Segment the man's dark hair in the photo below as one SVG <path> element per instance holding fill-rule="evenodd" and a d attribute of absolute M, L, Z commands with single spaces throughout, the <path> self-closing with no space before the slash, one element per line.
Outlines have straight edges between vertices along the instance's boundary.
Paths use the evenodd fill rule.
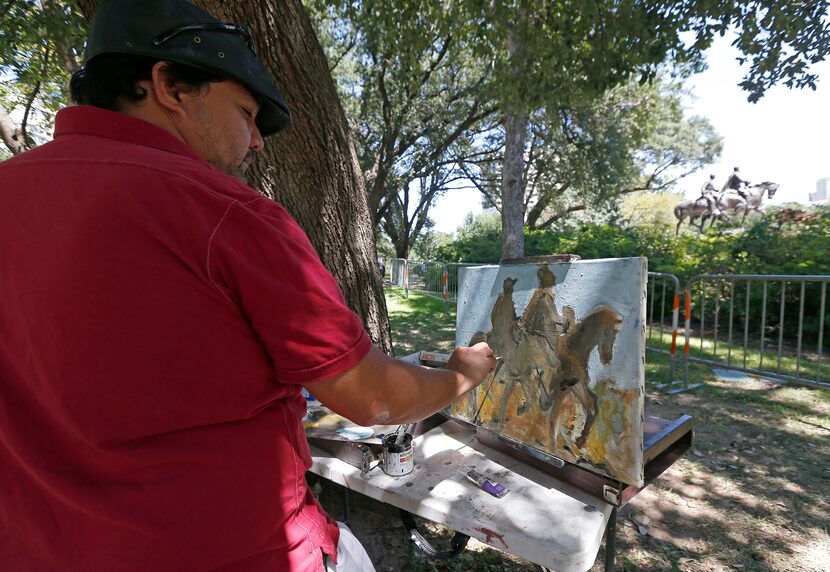
<path fill-rule="evenodd" d="M 139 81 L 150 80 L 153 66 L 161 60 L 157 58 L 128 54 L 108 53 L 94 57 L 72 76 L 70 83 L 70 91 L 72 99 L 76 104 L 89 105 L 111 110 L 117 110 L 119 100 L 123 98 L 135 102 L 142 100 L 147 95 L 146 90 L 137 85 Z M 167 71 L 175 82 L 196 90 L 211 82 L 219 82 L 229 79 L 223 75 L 175 62 L 167 62 Z"/>

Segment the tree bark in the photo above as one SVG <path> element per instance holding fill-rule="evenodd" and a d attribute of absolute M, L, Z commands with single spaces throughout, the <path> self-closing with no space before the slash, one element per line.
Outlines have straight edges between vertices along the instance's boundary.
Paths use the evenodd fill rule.
<path fill-rule="evenodd" d="M 267 140 L 265 149 L 252 168 L 252 184 L 267 195 L 283 204 L 305 230 L 325 265 L 338 281 L 349 305 L 360 316 L 372 340 L 388 354 L 392 353 L 391 337 L 382 285 L 376 266 L 375 242 L 365 192 L 364 182 L 346 120 L 327 62 L 307 14 L 299 0 L 224 2 L 220 0 L 200 0 L 195 3 L 223 20 L 243 23 L 251 26 L 260 59 L 276 80 L 293 113 L 293 124 L 285 131 Z M 89 18 L 98 0 L 77 0 L 84 14 Z"/>
<path fill-rule="evenodd" d="M 5 109 L 0 108 L 0 138 L 12 154 L 15 155 L 27 149 L 26 140 L 25 136 L 22 130 L 11 117 Z"/>
<path fill-rule="evenodd" d="M 504 120 L 505 136 L 505 145 L 502 169 L 502 259 L 524 257 L 524 153 L 526 144 L 529 115 L 525 110 L 519 108 L 520 94 L 513 95 L 513 100 L 504 104 L 505 116 Z M 517 86 L 521 85 L 521 66 L 524 55 L 521 43 L 511 31 L 506 38 L 506 46 L 511 66 L 511 73 Z M 526 18 L 526 13 L 523 8 L 520 12 L 522 19 Z"/>
<path fill-rule="evenodd" d="M 520 258 L 524 256 L 524 210 L 523 205 L 524 191 L 522 177 L 524 170 L 524 154 L 529 115 L 508 113 L 505 119 L 505 144 L 502 179 L 502 258 Z"/>

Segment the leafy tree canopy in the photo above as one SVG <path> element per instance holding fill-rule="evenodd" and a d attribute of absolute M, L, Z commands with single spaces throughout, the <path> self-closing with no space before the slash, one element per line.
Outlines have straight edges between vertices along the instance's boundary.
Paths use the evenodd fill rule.
<path fill-rule="evenodd" d="M 568 108 L 542 109 L 531 115 L 523 181 L 525 224 L 530 230 L 548 228 L 581 211 L 614 212 L 621 197 L 631 192 L 664 190 L 718 156 L 721 149 L 721 141 L 707 120 L 699 117 L 685 118 L 681 101 L 682 90 L 679 81 L 658 79 L 646 84 L 631 81 L 608 90 L 598 97 L 587 99 Z M 491 138 L 480 139 L 477 159 L 461 166 L 493 206 L 501 208 L 500 184 L 503 141 L 503 131 L 496 131 Z"/>
<path fill-rule="evenodd" d="M 0 7 L 0 134 L 10 153 L 17 153 L 31 147 L 47 138 L 54 112 L 67 103 L 68 76 L 78 68 L 86 35 L 86 23 L 73 2 L 58 0 L 6 0 Z"/>

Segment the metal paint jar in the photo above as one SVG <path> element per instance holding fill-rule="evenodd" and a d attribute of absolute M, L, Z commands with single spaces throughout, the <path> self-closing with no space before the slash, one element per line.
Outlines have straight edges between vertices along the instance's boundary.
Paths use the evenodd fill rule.
<path fill-rule="evenodd" d="M 406 433 L 400 444 L 396 444 L 397 434 L 393 433 L 383 437 L 382 462 L 382 469 L 388 475 L 396 477 L 406 475 L 412 472 L 414 468 L 413 451 L 413 438 L 410 433 Z"/>

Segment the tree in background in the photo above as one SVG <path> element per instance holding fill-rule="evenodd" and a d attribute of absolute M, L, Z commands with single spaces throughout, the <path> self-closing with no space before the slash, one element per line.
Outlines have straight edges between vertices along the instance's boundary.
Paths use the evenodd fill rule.
<path fill-rule="evenodd" d="M 681 192 L 668 191 L 655 193 L 644 191 L 628 194 L 621 202 L 619 209 L 620 215 L 625 225 L 638 227 L 647 226 L 656 226 L 673 227 L 675 220 L 673 211 L 678 202 L 684 199 Z"/>
<path fill-rule="evenodd" d="M 648 84 L 628 83 L 608 90 L 596 98 L 553 111 L 543 110 L 531 116 L 521 184 L 522 194 L 521 210 L 525 226 L 531 231 L 551 228 L 573 213 L 587 210 L 613 213 L 620 199 L 626 194 L 643 191 L 661 191 L 673 186 L 675 182 L 714 160 L 720 153 L 721 143 L 708 121 L 700 117 L 684 118 L 679 83 L 657 79 Z M 496 209 L 503 213 L 503 203 L 500 191 L 503 142 L 498 134 L 481 141 L 478 160 L 461 165 L 468 177 Z"/>
<path fill-rule="evenodd" d="M 746 0 L 728 5 L 687 1 L 594 3 L 533 0 L 500 1 L 463 0 L 445 4 L 432 0 L 335 2 L 336 9 L 316 1 L 321 33 L 329 38 L 330 58 L 338 67 L 349 58 L 347 81 L 338 79 L 343 95 L 356 101 L 346 107 L 355 111 L 354 122 L 359 135 L 362 161 L 372 185 L 368 196 L 378 222 L 395 197 L 422 173 L 424 165 L 448 166 L 470 159 L 470 144 L 476 145 L 494 129 L 498 132 L 500 161 L 489 169 L 500 180 L 493 203 L 501 206 L 504 256 L 521 256 L 526 213 L 533 227 L 557 223 L 556 200 L 582 210 L 616 192 L 668 186 L 680 152 L 698 143 L 698 163 L 715 150 L 713 144 L 693 139 L 694 124 L 673 133 L 664 123 L 662 146 L 658 136 L 647 142 L 635 163 L 650 160 L 653 169 L 640 184 L 620 185 L 607 174 L 593 181 L 581 171 L 539 193 L 529 203 L 526 184 L 534 186 L 551 176 L 525 163 L 548 148 L 535 145 L 539 141 L 551 140 L 553 132 L 584 124 L 585 111 L 613 87 L 626 85 L 632 78 L 644 83 L 655 80 L 663 68 L 688 74 L 703 68 L 703 53 L 715 36 L 734 28 L 750 71 L 741 84 L 754 102 L 776 81 L 794 87 L 815 86 L 808 64 L 823 59 L 828 52 L 827 2 L 778 4 L 769 0 Z M 468 137 L 432 137 L 432 133 L 448 125 L 453 134 L 466 127 L 474 132 Z M 588 197 L 564 196 L 578 178 L 586 179 L 582 187 L 592 189 Z M 441 115 L 443 109 L 458 104 L 448 117 Z M 458 109 L 481 111 L 476 125 L 476 113 L 460 113 Z M 545 215 L 548 201 L 554 208 Z"/>
<path fill-rule="evenodd" d="M 413 243 L 426 226 L 430 207 L 457 177 L 458 151 L 481 130 L 493 127 L 487 122 L 497 110 L 492 103 L 485 103 L 483 89 L 491 72 L 489 66 L 474 56 L 477 23 L 467 17 L 463 4 L 431 0 L 392 2 L 388 0 L 368 0 L 362 3 L 309 0 L 307 4 L 314 18 L 347 111 L 366 180 L 368 202 L 376 224 L 380 225 L 395 245 L 398 257 L 406 257 Z"/>
<path fill-rule="evenodd" d="M 757 101 L 768 87 L 780 82 L 791 87 L 815 87 L 816 75 L 809 73 L 809 64 L 823 60 L 830 51 L 829 1 L 780 3 L 773 0 L 741 0 L 731 3 L 703 3 L 690 0 L 669 2 L 546 2 L 542 0 L 495 1 L 490 3 L 470 0 L 470 7 L 493 14 L 485 46 L 496 63 L 494 77 L 504 118 L 505 146 L 502 174 L 503 257 L 511 258 L 523 255 L 521 218 L 523 194 L 518 191 L 526 146 L 528 119 L 540 109 L 561 109 L 636 77 L 643 82 L 654 79 L 664 64 L 699 71 L 703 64 L 703 54 L 715 36 L 733 28 L 739 33 L 736 42 L 750 68 L 741 84 L 750 101 Z M 690 41 L 680 35 L 691 32 Z"/>
<path fill-rule="evenodd" d="M 6 0 L 0 8 L 0 136 L 9 154 L 14 155 L 31 148 L 48 138 L 48 128 L 56 111 L 67 103 L 66 95 L 68 78 L 78 68 L 86 33 L 84 20 L 74 3 L 56 0 L 46 0 L 39 2 Z"/>

